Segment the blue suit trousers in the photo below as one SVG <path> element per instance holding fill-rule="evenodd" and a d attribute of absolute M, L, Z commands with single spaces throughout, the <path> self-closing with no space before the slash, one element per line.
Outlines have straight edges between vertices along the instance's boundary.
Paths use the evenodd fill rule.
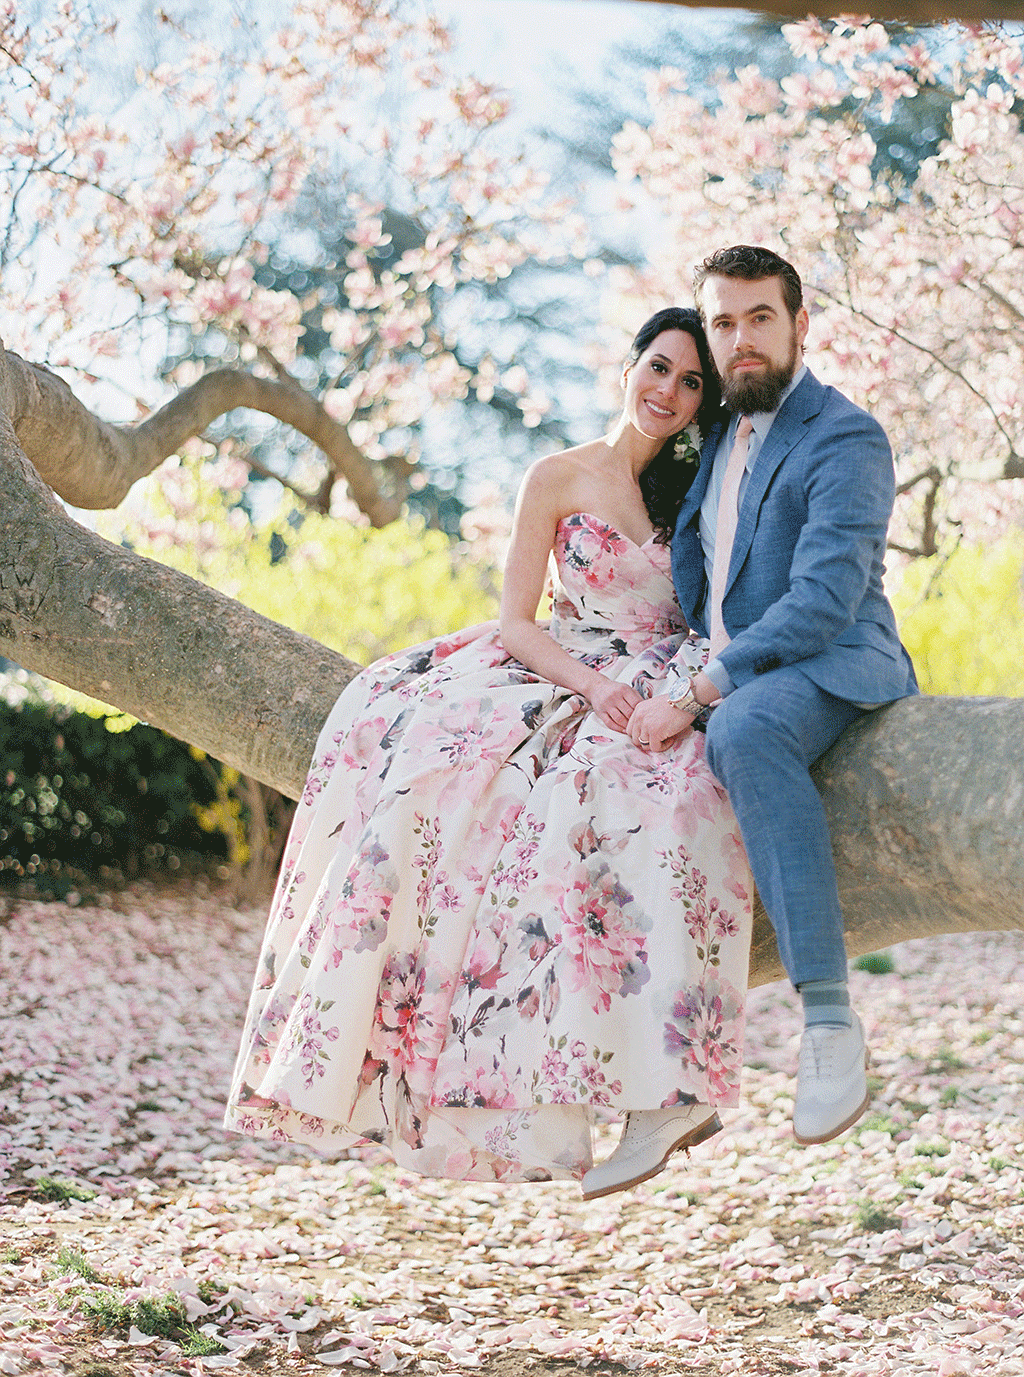
<path fill-rule="evenodd" d="M 846 980 L 847 961 L 831 843 L 823 805 L 808 770 L 864 709 L 826 692 L 794 666 L 768 672 L 732 690 L 711 713 L 707 729 L 707 759 L 712 772 L 725 788 L 736 815 L 758 892 L 774 927 L 783 964 L 794 985 L 817 980 Z"/>

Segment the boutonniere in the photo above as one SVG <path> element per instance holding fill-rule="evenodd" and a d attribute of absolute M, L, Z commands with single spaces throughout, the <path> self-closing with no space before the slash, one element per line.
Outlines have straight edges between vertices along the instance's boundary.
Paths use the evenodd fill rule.
<path fill-rule="evenodd" d="M 694 465 L 699 464 L 702 439 L 700 431 L 696 423 L 692 422 L 681 431 L 675 439 L 673 456 L 676 461 Z"/>

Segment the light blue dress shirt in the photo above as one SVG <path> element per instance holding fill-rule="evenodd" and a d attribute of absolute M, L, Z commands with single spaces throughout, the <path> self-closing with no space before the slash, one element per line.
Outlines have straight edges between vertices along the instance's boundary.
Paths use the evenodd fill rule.
<path fill-rule="evenodd" d="M 713 467 L 699 515 L 699 534 L 704 557 L 709 597 L 712 578 L 718 511 L 727 463 L 735 438 L 739 417 L 738 413 L 733 415 L 721 439 L 713 461 Z M 801 364 L 783 393 L 778 406 L 774 411 L 751 413 L 752 429 L 744 471 L 741 477 L 738 498 L 741 504 L 751 474 L 765 440 L 778 412 L 788 397 L 799 384 L 807 370 L 805 364 Z M 735 687 L 721 660 L 716 659 L 709 662 L 705 671 L 723 697 Z"/>

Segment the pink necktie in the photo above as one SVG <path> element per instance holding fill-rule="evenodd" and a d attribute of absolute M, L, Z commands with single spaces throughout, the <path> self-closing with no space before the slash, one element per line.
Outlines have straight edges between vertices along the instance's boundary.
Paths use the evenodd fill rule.
<path fill-rule="evenodd" d="M 748 416 L 742 416 L 737 426 L 734 443 L 728 458 L 720 497 L 717 517 L 710 603 L 710 647 L 709 658 L 713 658 L 731 641 L 722 620 L 722 605 L 738 517 L 738 496 L 741 479 L 745 468 L 752 423 Z"/>

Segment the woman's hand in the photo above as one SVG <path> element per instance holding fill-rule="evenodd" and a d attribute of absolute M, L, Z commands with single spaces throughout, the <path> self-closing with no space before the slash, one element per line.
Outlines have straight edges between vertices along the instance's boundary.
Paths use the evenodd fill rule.
<path fill-rule="evenodd" d="M 588 691 L 587 696 L 594 711 L 603 724 L 615 731 L 625 733 L 631 716 L 637 705 L 644 701 L 641 694 L 630 685 L 613 680 L 602 674 L 598 674 L 596 683 Z"/>

